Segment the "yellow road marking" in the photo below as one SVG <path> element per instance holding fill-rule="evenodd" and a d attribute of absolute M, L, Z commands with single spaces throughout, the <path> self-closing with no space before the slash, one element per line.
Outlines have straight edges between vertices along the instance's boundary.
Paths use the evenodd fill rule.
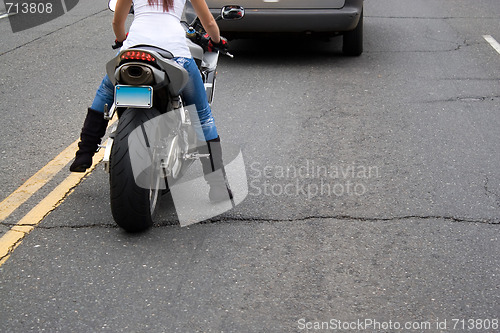
<path fill-rule="evenodd" d="M 23 184 L 0 203 L 0 222 L 4 221 L 7 217 L 32 196 L 36 192 L 53 178 L 74 156 L 79 140 L 77 140 L 69 146 L 58 155 Z"/>
<path fill-rule="evenodd" d="M 82 181 L 84 177 L 94 170 L 97 164 L 103 159 L 104 153 L 104 149 L 101 149 L 94 157 L 94 164 L 84 173 L 72 173 L 47 196 L 19 221 L 6 233 L 0 238 L 0 266 L 6 261 L 17 246 L 22 242 L 23 238 L 29 234 L 42 220 L 63 202 L 65 198 L 71 194 L 76 186 Z"/>
<path fill-rule="evenodd" d="M 46 165 L 31 177 L 22 185 L 1 202 L 0 203 L 0 223 L 4 221 L 9 216 L 35 193 L 48 182 L 72 160 L 77 149 L 79 140 L 76 140 Z M 117 120 L 116 113 L 115 117 L 109 122 L 108 126 L 110 126 Z"/>
<path fill-rule="evenodd" d="M 21 243 L 22 239 L 38 225 L 47 215 L 61 204 L 64 200 L 82 180 L 86 176 L 95 169 L 96 165 L 104 158 L 104 149 L 102 149 L 93 157 L 94 163 L 85 173 L 72 173 L 47 196 L 0 238 L 0 266 L 5 262 L 16 247 Z M 31 197 L 35 193 L 46 184 L 70 162 L 73 158 L 78 145 L 79 140 L 76 140 L 58 155 L 0 203 L 0 224 L 11 214 Z M 117 119 L 116 112 L 115 115 L 109 122 L 108 126 L 111 126 Z"/>

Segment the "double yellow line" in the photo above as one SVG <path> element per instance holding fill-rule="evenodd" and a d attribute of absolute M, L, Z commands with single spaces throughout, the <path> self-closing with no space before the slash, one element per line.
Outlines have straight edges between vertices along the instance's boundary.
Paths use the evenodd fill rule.
<path fill-rule="evenodd" d="M 64 180 L 47 196 L 0 238 L 0 266 L 6 261 L 17 246 L 22 242 L 23 238 L 31 232 L 46 216 L 63 202 L 66 197 L 72 193 L 74 189 L 96 166 L 103 158 L 105 149 L 101 149 L 94 157 L 94 164 L 84 173 L 72 173 Z M 30 198 L 35 193 L 46 184 L 68 164 L 73 159 L 79 140 L 77 140 L 69 146 L 58 155 L 0 203 L 0 223 L 4 221 L 18 208 Z"/>

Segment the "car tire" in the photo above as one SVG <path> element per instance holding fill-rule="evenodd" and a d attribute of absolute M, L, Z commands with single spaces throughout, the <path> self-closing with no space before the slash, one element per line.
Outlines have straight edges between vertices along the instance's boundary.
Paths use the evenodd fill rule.
<path fill-rule="evenodd" d="M 343 38 L 343 44 L 342 51 L 344 55 L 351 56 L 360 56 L 363 51 L 363 11 L 362 9 L 358 24 L 354 30 L 344 33 Z"/>

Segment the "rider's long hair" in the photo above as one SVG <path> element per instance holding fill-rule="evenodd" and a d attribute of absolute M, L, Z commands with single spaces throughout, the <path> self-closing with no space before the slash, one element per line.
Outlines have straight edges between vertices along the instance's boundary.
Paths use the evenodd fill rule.
<path fill-rule="evenodd" d="M 152 6 L 155 5 L 159 5 L 161 1 L 163 5 L 163 10 L 166 11 L 173 8 L 174 4 L 174 0 L 152 0 L 148 0 L 148 4 Z"/>

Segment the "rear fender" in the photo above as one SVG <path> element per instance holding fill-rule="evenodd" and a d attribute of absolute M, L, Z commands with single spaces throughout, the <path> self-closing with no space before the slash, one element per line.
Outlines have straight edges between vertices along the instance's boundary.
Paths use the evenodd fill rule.
<path fill-rule="evenodd" d="M 133 51 L 143 51 L 152 54 L 156 59 L 156 63 L 165 71 L 166 75 L 164 82 L 168 79 L 168 87 L 169 93 L 173 96 L 179 95 L 189 80 L 189 76 L 186 70 L 180 65 L 173 60 L 164 58 L 155 51 L 147 50 L 142 50 L 138 48 Z M 113 84 L 116 84 L 118 75 L 117 71 L 121 61 L 121 55 L 127 50 L 123 50 L 115 57 L 106 64 L 106 71 Z M 156 82 L 164 87 L 165 83 L 162 82 Z"/>

